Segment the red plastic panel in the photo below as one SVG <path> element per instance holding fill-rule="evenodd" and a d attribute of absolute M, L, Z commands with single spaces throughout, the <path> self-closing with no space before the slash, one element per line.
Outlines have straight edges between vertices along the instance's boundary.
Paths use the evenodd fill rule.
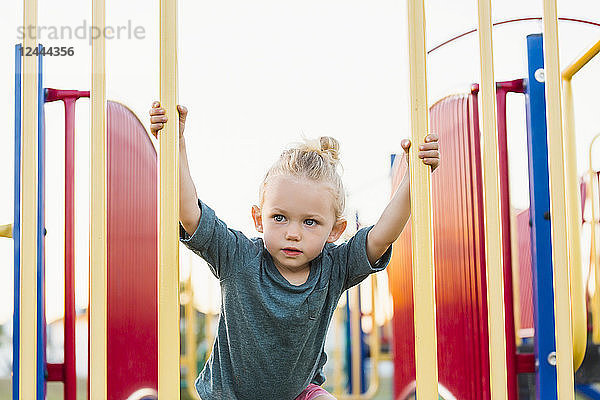
<path fill-rule="evenodd" d="M 108 277 L 107 378 L 108 400 L 123 400 L 140 388 L 157 388 L 158 371 L 157 366 L 157 248 L 158 243 L 157 226 L 157 159 L 156 152 L 141 122 L 127 107 L 114 102 L 108 102 L 107 107 L 108 122 L 107 126 L 108 142 L 108 206 L 107 227 Z"/>
<path fill-rule="evenodd" d="M 529 224 L 530 218 L 529 213 L 529 209 L 521 211 L 517 215 L 517 231 L 519 255 L 520 283 L 519 281 L 520 321 L 520 329 L 527 329 L 533 332 L 534 326 L 533 318 L 532 281 L 531 254 L 531 228 Z M 532 337 L 534 335 L 527 335 Z"/>
<path fill-rule="evenodd" d="M 436 263 L 436 287 L 439 382 L 458 399 L 489 399 L 489 374 L 484 241 L 483 206 L 479 133 L 475 95 L 458 95 L 445 98 L 431 108 L 431 130 L 439 134 L 443 155 L 439 169 L 432 177 L 432 194 L 434 226 L 434 248 Z M 415 376 L 411 256 L 410 222 L 394 246 L 393 258 L 388 270 L 394 303 L 394 358 L 395 370 L 394 385 L 396 397 L 413 384 Z M 397 162 L 394 171 L 394 188 L 406 167 Z"/>

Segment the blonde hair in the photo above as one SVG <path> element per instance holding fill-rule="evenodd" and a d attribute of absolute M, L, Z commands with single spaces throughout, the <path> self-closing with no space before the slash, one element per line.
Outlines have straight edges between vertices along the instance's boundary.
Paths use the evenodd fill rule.
<path fill-rule="evenodd" d="M 263 204 L 265 188 L 270 179 L 276 176 L 291 176 L 299 178 L 304 178 L 329 185 L 333 195 L 336 220 L 342 217 L 345 207 L 345 192 L 341 177 L 338 173 L 339 159 L 339 142 L 331 136 L 321 136 L 320 138 L 311 140 L 304 138 L 302 142 L 282 152 L 278 160 L 268 170 L 259 188 L 259 199 L 261 208 Z"/>

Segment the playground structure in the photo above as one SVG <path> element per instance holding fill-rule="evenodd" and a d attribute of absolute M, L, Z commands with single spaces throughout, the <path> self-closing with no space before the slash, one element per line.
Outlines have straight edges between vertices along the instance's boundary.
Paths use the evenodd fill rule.
<path fill-rule="evenodd" d="M 450 160 L 461 174 L 446 177 L 458 199 L 469 200 L 449 214 L 461 228 L 463 263 L 449 263 L 454 236 L 440 228 L 435 202 L 451 200 L 439 195 L 441 189 L 412 151 L 410 164 L 412 221 L 420 221 L 405 231 L 395 246 L 391 285 L 395 306 L 395 326 L 401 323 L 404 329 L 395 329 L 395 353 L 406 357 L 395 359 L 395 397 L 402 400 L 416 394 L 417 398 L 496 399 L 517 399 L 517 374 L 537 370 L 539 398 L 573 399 L 574 373 L 584 357 L 587 334 L 585 289 L 576 285 L 581 279 L 579 244 L 581 204 L 575 195 L 580 192 L 574 164 L 571 77 L 600 50 L 599 43 L 562 74 L 565 107 L 561 107 L 556 5 L 555 0 L 544 0 L 544 36 L 530 37 L 532 53 L 537 46 L 537 58 L 530 54 L 530 73 L 527 88 L 521 80 L 495 84 L 492 66 L 490 0 L 479 0 L 479 28 L 481 52 L 482 84 L 467 95 L 443 99 L 428 110 L 426 99 L 425 21 L 422 0 L 409 2 L 412 141 L 417 144 L 429 130 L 429 112 L 432 130 L 440 133 L 459 158 Z M 93 40 L 92 88 L 90 92 L 43 90 L 41 58 L 21 57 L 17 46 L 16 97 L 23 120 L 16 114 L 15 127 L 22 139 L 15 140 L 15 224 L 11 232 L 15 244 L 15 318 L 14 393 L 14 399 L 44 399 L 44 381 L 64 381 L 66 400 L 74 377 L 70 347 L 72 298 L 65 299 L 65 365 L 46 365 L 44 360 L 43 227 L 43 161 L 44 157 L 43 102 L 61 100 L 65 103 L 67 140 L 72 129 L 72 114 L 76 98 L 90 96 L 92 107 L 92 209 L 99 210 L 90 222 L 90 352 L 89 391 L 91 399 L 180 398 L 179 319 L 180 315 L 177 188 L 178 142 L 176 119 L 171 117 L 160 140 L 159 167 L 147 136 L 137 118 L 123 106 L 105 99 L 103 38 Z M 531 162 L 538 162 L 530 171 L 532 232 L 537 242 L 533 264 L 537 264 L 535 280 L 535 354 L 518 354 L 514 322 L 513 271 L 510 212 L 506 182 L 506 121 L 502 111 L 507 91 L 526 92 L 529 97 Z M 110 238 L 127 231 L 136 201 L 154 197 L 159 190 L 160 202 L 142 206 L 149 214 L 134 222 L 157 220 L 151 216 L 160 215 L 158 226 L 147 226 L 148 232 L 157 232 L 143 252 L 158 277 L 139 290 L 155 300 L 157 309 L 147 308 L 147 302 L 129 310 L 111 304 L 111 293 L 126 293 L 125 280 L 115 280 L 111 268 L 119 257 L 133 257 Z M 156 366 L 138 380 L 119 378 L 110 362 L 126 346 L 114 344 L 118 322 L 132 321 L 144 305 L 148 314 L 141 317 L 148 331 L 157 332 L 142 344 L 148 357 L 138 362 Z M 168 110 L 176 110 L 176 2 L 161 0 L 161 104 Z M 161 186 L 145 188 L 147 195 L 128 199 L 131 209 L 120 208 L 130 192 L 118 193 L 117 182 L 138 182 L 136 176 L 115 179 L 111 172 L 130 160 L 117 157 L 116 147 L 139 148 L 147 180 L 158 172 Z M 372 398 L 378 371 L 373 367 L 370 390 L 361 387 L 359 311 L 352 315 L 351 396 L 338 393 L 339 398 Z M 454 287 L 448 283 L 453 277 L 461 276 L 463 321 L 448 319 Z M 590 145 L 589 195 L 592 200 L 592 225 L 596 223 L 595 196 L 599 175 L 592 170 Z M 600 296 L 596 289 L 592 302 L 594 338 L 599 337 Z M 104 1 L 93 1 L 94 26 L 104 26 Z M 193 350 L 185 355 L 188 390 L 196 362 Z M 35 1 L 26 1 L 25 17 L 27 25 L 35 25 Z M 121 132 L 136 132 L 136 143 L 121 142 L 110 152 Z M 595 228 L 593 228 L 592 263 L 599 288 L 598 257 L 595 252 Z M 377 329 L 373 323 L 371 357 L 377 359 L 378 346 Z M 534 140 L 547 140 L 546 161 L 533 151 L 545 147 Z M 348 304 L 357 309 L 358 290 L 348 295 Z M 187 326 L 195 326 L 193 308 L 186 311 Z M 545 182 L 546 203 L 535 197 Z M 534 115 L 544 123 L 543 134 L 533 120 Z M 23 63 L 23 101 L 21 106 L 21 59 Z M 477 372 L 477 376 L 456 376 L 468 370 Z M 130 354 L 119 354 L 129 359 L 137 355 L 134 345 Z M 536 74 L 540 68 L 546 73 L 541 83 Z M 28 37 L 23 46 L 37 47 Z M 414 369 L 405 359 L 415 356 Z M 542 253 L 539 243 L 551 243 Z M 565 130 L 560 119 L 565 108 Z M 395 166 L 396 179 L 403 172 Z M 185 347 L 194 349 L 191 338 Z M 535 210 L 549 210 L 547 216 Z M 481 98 L 481 113 L 476 99 Z M 466 355 L 452 353 L 468 350 Z M 539 175 L 545 167 L 546 177 Z"/>
<path fill-rule="evenodd" d="M 554 367 L 554 338 L 543 332 L 553 331 L 555 322 L 552 304 L 552 281 L 548 278 L 552 272 L 548 179 L 544 83 L 538 72 L 543 68 L 542 35 L 528 36 L 529 78 L 496 84 L 499 154 L 502 233 L 503 279 L 505 284 L 503 297 L 506 319 L 502 332 L 505 337 L 508 391 L 508 399 L 518 399 L 517 374 L 537 373 L 538 398 L 557 398 L 556 371 Z M 491 314 L 485 304 L 486 279 L 483 206 L 483 184 L 478 172 L 482 161 L 478 115 L 478 85 L 474 85 L 470 94 L 449 96 L 431 106 L 432 129 L 440 134 L 440 144 L 450 153 L 445 162 L 448 168 L 441 170 L 433 185 L 434 229 L 434 244 L 438 276 L 436 281 L 438 350 L 440 359 L 440 381 L 455 397 L 463 399 L 490 398 L 489 381 L 488 326 L 485 319 Z M 509 200 L 506 98 L 509 92 L 525 94 L 527 103 L 531 210 L 514 217 Z M 395 308 L 395 354 L 413 354 L 412 332 L 404 327 L 412 325 L 410 274 L 410 227 L 399 238 L 390 270 Z M 583 361 L 587 338 L 586 291 L 583 285 L 581 262 L 573 264 L 571 275 L 573 322 L 573 365 L 576 370 Z M 529 310 L 531 334 L 524 338 L 535 338 L 535 352 L 517 351 L 516 328 L 524 311 Z M 414 365 L 397 362 L 395 370 L 395 387 L 405 399 L 413 388 Z M 394 165 L 395 187 L 403 173 L 401 163 Z M 574 220 L 581 224 L 581 210 Z M 523 299 L 515 305 L 514 296 Z M 528 270 L 530 278 L 522 279 Z"/>

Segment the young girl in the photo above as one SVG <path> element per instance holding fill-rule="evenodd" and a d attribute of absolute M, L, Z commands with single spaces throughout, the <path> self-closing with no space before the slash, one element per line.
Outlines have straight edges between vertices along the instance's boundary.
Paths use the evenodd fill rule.
<path fill-rule="evenodd" d="M 337 172 L 339 144 L 334 138 L 326 137 L 284 151 L 265 176 L 259 190 L 259 204 L 252 207 L 252 216 L 256 229 L 265 237 L 249 239 L 241 232 L 228 228 L 209 207 L 198 199 L 189 171 L 183 134 L 187 112 L 186 107 L 178 106 L 180 147 L 180 240 L 190 249 L 207 261 L 212 272 L 220 281 L 222 302 L 217 334 L 210 357 L 196 381 L 196 388 L 202 400 L 246 400 L 255 399 L 278 400 L 329 400 L 336 399 L 319 386 L 324 383 L 323 367 L 327 359 L 324 349 L 325 336 L 338 301 L 345 290 L 359 283 L 372 273 L 383 270 L 389 262 L 392 244 L 400 234 L 410 215 L 408 173 L 375 226 L 360 229 L 346 244 L 334 245 L 347 226 L 343 217 L 345 198 L 344 187 Z M 420 147 L 419 157 L 434 170 L 439 162 L 437 136 L 431 133 Z M 154 102 L 150 111 L 152 132 L 155 137 L 168 119 L 159 103 Z M 407 153 L 411 142 L 403 140 L 402 145 Z"/>

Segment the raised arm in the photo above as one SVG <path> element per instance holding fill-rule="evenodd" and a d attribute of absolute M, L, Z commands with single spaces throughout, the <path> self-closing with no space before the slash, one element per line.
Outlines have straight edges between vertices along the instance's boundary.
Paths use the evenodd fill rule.
<path fill-rule="evenodd" d="M 403 230 L 410 216 L 410 174 L 407 170 L 399 186 L 374 227 L 369 232 L 367 238 L 367 257 L 372 264 L 380 258 L 399 236 Z M 429 134 L 425 139 L 425 143 L 419 146 L 419 156 L 423 161 L 424 164 L 431 166 L 433 172 L 439 164 L 439 159 L 438 136 L 435 134 Z M 405 139 L 401 144 L 407 155 L 411 145 L 409 140 Z"/>
<path fill-rule="evenodd" d="M 177 109 L 179 117 L 179 188 L 179 218 L 183 227 L 189 235 L 193 234 L 198 226 L 201 215 L 201 210 L 198 204 L 198 198 L 195 186 L 190 175 L 186 149 L 185 139 L 183 135 L 187 115 L 188 111 L 186 107 L 178 105 Z M 149 113 L 151 118 L 151 133 L 158 138 L 158 134 L 168 119 L 164 109 L 160 107 L 160 103 L 155 100 Z"/>

